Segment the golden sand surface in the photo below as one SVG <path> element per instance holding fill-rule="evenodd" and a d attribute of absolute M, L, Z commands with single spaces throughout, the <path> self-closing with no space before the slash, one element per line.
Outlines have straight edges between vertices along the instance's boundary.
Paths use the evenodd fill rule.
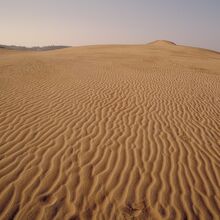
<path fill-rule="evenodd" d="M 219 219 L 220 213 L 220 53 L 203 49 L 175 45 L 167 41 L 156 41 L 146 45 L 111 45 L 78 47 L 44 52 L 23 52 L 0 49 L 0 220 L 20 220 L 81 219 L 156 219 L 206 220 Z"/>

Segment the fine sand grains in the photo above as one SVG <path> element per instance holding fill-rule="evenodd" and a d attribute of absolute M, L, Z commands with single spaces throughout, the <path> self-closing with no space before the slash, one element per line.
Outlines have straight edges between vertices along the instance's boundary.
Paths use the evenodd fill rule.
<path fill-rule="evenodd" d="M 220 211 L 220 54 L 208 50 L 177 46 L 169 42 L 157 41 L 148 45 L 128 46 L 96 46 L 82 47 L 46 52 L 21 52 L 0 50 L 0 220 L 20 220 L 79 219 L 159 219 L 204 220 L 219 219 Z"/>

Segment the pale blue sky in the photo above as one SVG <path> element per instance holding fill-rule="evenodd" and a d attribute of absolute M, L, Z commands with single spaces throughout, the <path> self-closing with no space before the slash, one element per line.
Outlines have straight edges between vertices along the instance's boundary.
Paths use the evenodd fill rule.
<path fill-rule="evenodd" d="M 165 39 L 173 41 L 179 44 L 189 45 L 213 49 L 220 50 L 220 0 L 0 0 L 0 44 L 11 44 L 31 46 L 36 45 L 49 45 L 53 44 L 66 45 L 110 44 L 143 44 L 158 39 Z"/>

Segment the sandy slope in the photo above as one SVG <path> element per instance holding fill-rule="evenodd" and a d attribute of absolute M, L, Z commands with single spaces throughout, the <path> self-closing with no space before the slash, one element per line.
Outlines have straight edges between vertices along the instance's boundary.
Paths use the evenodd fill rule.
<path fill-rule="evenodd" d="M 158 41 L 148 45 L 130 46 L 94 46 L 74 48 L 47 52 L 8 52 L 0 50 L 0 220 L 17 219 L 126 219 L 205 219 L 218 219 L 220 212 L 220 67 L 220 54 L 206 50 L 173 45 L 172 43 Z"/>

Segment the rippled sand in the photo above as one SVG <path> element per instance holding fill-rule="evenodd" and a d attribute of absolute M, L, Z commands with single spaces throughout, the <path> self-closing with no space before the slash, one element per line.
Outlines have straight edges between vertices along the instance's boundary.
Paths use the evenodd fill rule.
<path fill-rule="evenodd" d="M 50 219 L 144 219 L 180 219 L 184 220 L 189 219 L 219 219 L 220 211 L 220 53 L 194 48 L 180 46 L 164 41 L 158 41 L 148 45 L 126 46 L 95 46 L 81 47 L 45 52 L 19 52 L 0 49 L 0 220 Z"/>

